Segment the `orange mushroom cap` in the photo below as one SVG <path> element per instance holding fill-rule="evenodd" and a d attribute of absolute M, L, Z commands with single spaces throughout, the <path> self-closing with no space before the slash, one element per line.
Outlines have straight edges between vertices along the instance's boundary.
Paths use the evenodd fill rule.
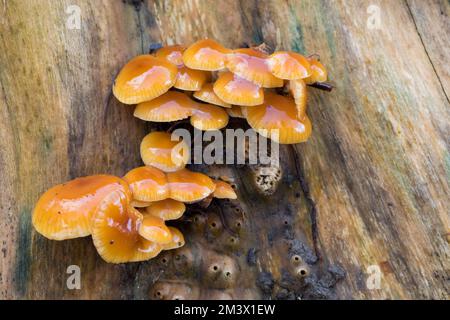
<path fill-rule="evenodd" d="M 218 130 L 224 128 L 228 124 L 229 118 L 228 113 L 221 107 L 209 104 L 201 104 L 199 103 L 196 108 L 193 109 L 193 113 L 190 119 L 190 122 L 192 126 L 200 130 L 206 131 L 211 130 Z"/>
<path fill-rule="evenodd" d="M 225 48 L 221 45 L 215 41 L 210 39 L 205 39 L 197 42 L 193 44 L 184 51 L 183 56 L 183 61 L 186 66 L 192 69 L 211 71 L 219 70 L 225 67 L 226 54 L 230 53 L 232 51 Z"/>
<path fill-rule="evenodd" d="M 310 84 L 318 82 L 323 82 L 327 81 L 328 76 L 327 75 L 327 71 L 325 67 L 320 61 L 316 59 L 310 58 L 308 60 L 310 64 L 311 74 L 310 76 L 304 79 L 306 83 L 306 84 Z"/>
<path fill-rule="evenodd" d="M 291 80 L 307 78 L 311 75 L 310 63 L 308 61 L 303 55 L 293 52 L 280 51 L 274 53 L 268 58 L 267 63 L 271 72 L 277 77 L 281 79 Z"/>
<path fill-rule="evenodd" d="M 41 234 L 47 238 L 55 240 L 61 240 L 87 236 L 91 234 L 93 216 L 98 205 L 105 196 L 114 191 L 120 190 L 124 193 L 130 195 L 130 191 L 126 182 L 117 177 L 108 175 L 96 175 L 76 179 L 53 187 L 44 193 L 38 201 L 34 209 L 32 217 L 32 222 L 36 230 Z"/>
<path fill-rule="evenodd" d="M 265 97 L 265 101 L 262 105 L 253 107 L 246 107 L 246 118 L 250 126 L 261 135 L 271 139 L 281 144 L 293 144 L 303 142 L 309 138 L 312 129 L 310 119 L 305 115 L 304 119 L 300 121 L 297 116 L 297 112 L 294 100 L 292 98 L 283 96 L 268 92 Z"/>
<path fill-rule="evenodd" d="M 218 97 L 215 93 L 213 89 L 213 84 L 211 83 L 207 83 L 198 91 L 197 91 L 192 95 L 197 99 L 207 103 L 220 106 L 227 108 L 231 108 L 231 105 L 225 102 Z"/>
<path fill-rule="evenodd" d="M 170 193 L 170 197 L 175 200 L 188 203 L 195 202 L 199 201 L 205 198 L 215 191 L 215 183 L 208 176 L 201 173 L 191 171 L 187 169 L 182 169 L 176 172 L 167 173 L 167 178 L 169 183 Z"/>
<path fill-rule="evenodd" d="M 166 199 L 164 200 L 158 201 L 150 203 L 150 207 L 149 205 L 146 209 L 147 213 L 160 218 L 164 220 L 174 220 L 178 219 L 182 216 L 186 209 L 185 203 L 171 199 Z"/>
<path fill-rule="evenodd" d="M 289 83 L 289 89 L 294 99 L 297 111 L 297 115 L 298 119 L 303 120 L 306 114 L 307 102 L 307 89 L 306 84 L 303 79 L 299 79 L 295 80 L 290 80 Z"/>
<path fill-rule="evenodd" d="M 227 56 L 227 60 L 226 67 L 233 73 L 264 88 L 283 87 L 283 80 L 276 77 L 270 72 L 269 67 L 266 61 L 268 56 L 263 52 L 250 48 L 244 48 L 235 50 Z"/>
<path fill-rule="evenodd" d="M 192 108 L 196 106 L 196 102 L 192 101 L 185 93 L 174 91 L 170 91 L 165 94 L 153 100 L 138 104 L 134 112 L 134 116 L 146 121 L 161 122 L 168 122 L 180 120 L 188 118 L 191 114 Z"/>
<path fill-rule="evenodd" d="M 179 67 L 185 66 L 184 65 L 182 58 L 183 53 L 186 48 L 182 45 L 170 45 L 161 48 L 156 51 L 155 54 L 156 57 L 164 59 Z"/>
<path fill-rule="evenodd" d="M 149 214 L 145 214 L 141 223 L 138 230 L 140 236 L 152 242 L 159 244 L 169 244 L 172 240 L 172 235 L 169 229 L 165 224 L 164 220 L 156 216 Z"/>
<path fill-rule="evenodd" d="M 210 78 L 210 74 L 206 71 L 190 69 L 190 68 L 184 66 L 178 68 L 178 71 L 176 83 L 175 82 L 174 87 L 181 90 L 190 91 L 197 91 L 201 89 L 205 82 L 207 82 Z"/>
<path fill-rule="evenodd" d="M 264 93 L 262 88 L 257 85 L 234 74 L 230 72 L 225 72 L 220 74 L 218 78 L 214 84 L 213 89 L 216 94 L 219 98 L 227 103 L 232 104 L 244 106 L 252 106 L 262 104 L 264 100 Z"/>
<path fill-rule="evenodd" d="M 237 196 L 234 190 L 231 186 L 231 185 L 226 182 L 220 180 L 216 180 L 214 181 L 216 186 L 214 193 L 213 191 L 213 195 L 215 198 L 224 199 L 237 199 Z"/>
<path fill-rule="evenodd" d="M 158 255 L 162 251 L 162 246 L 151 241 L 147 240 L 139 235 L 138 231 L 143 219 L 143 217 L 141 213 L 129 205 L 129 198 L 123 191 L 115 191 L 111 193 L 101 202 L 96 211 L 93 225 L 92 238 L 95 246 L 99 254 L 106 262 L 115 263 L 120 263 L 136 261 L 144 261 L 152 258 Z"/>
<path fill-rule="evenodd" d="M 145 136 L 141 143 L 140 148 L 141 157 L 144 163 L 147 165 L 155 167 L 163 171 L 168 172 L 176 171 L 185 167 L 189 159 L 188 148 L 187 144 L 183 141 L 178 141 L 172 140 L 171 134 L 166 132 L 152 132 Z"/>
<path fill-rule="evenodd" d="M 124 180 L 129 184 L 134 200 L 149 202 L 162 200 L 168 198 L 170 193 L 165 173 L 158 169 L 150 166 L 143 166 L 131 170 L 124 176 Z"/>
<path fill-rule="evenodd" d="M 171 63 L 162 59 L 156 58 L 150 55 L 141 55 L 132 59 L 122 68 L 115 81 L 113 88 L 114 96 L 123 103 L 128 104 L 135 104 L 151 100 L 165 93 L 175 84 L 177 72 L 177 67 Z"/>
<path fill-rule="evenodd" d="M 244 114 L 243 114 L 241 106 L 232 106 L 232 108 L 226 109 L 226 110 L 230 117 L 241 118 L 245 118 Z"/>
<path fill-rule="evenodd" d="M 163 250 L 170 250 L 179 248 L 183 246 L 184 246 L 185 242 L 184 237 L 180 230 L 176 229 L 178 228 L 173 227 L 169 226 L 171 227 L 168 227 L 171 232 L 172 236 L 172 240 L 170 243 L 163 245 Z"/>

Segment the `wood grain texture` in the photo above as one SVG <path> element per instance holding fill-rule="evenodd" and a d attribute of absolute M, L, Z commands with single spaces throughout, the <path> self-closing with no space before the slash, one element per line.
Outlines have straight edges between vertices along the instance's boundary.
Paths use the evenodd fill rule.
<path fill-rule="evenodd" d="M 176 292 L 187 297 L 248 298 L 449 298 L 450 256 L 449 244 L 450 144 L 449 63 L 448 43 L 450 6 L 448 1 L 291 1 L 95 1 L 8 0 L 0 2 L 0 103 L 0 176 L 3 186 L 0 196 L 0 298 L 153 298 L 158 291 L 170 297 Z M 145 263 L 109 266 L 99 258 L 89 238 L 61 242 L 49 241 L 35 233 L 31 225 L 31 211 L 40 194 L 52 185 L 80 176 L 106 172 L 119 175 L 140 164 L 138 148 L 141 138 L 153 127 L 132 117 L 132 109 L 117 102 L 111 94 L 111 84 L 117 72 L 129 58 L 148 51 L 150 43 L 187 43 L 209 36 L 229 47 L 265 42 L 273 49 L 292 49 L 306 54 L 319 53 L 336 88 L 331 94 L 310 90 L 309 111 L 314 127 L 312 138 L 306 144 L 283 148 L 282 176 L 278 190 L 271 196 L 258 195 L 254 181 L 256 169 L 218 166 L 198 168 L 216 176 L 226 174 L 234 179 L 241 202 L 219 203 L 194 223 L 195 212 L 181 224 L 188 241 L 186 248 Z M 67 290 L 66 285 L 66 267 L 79 264 L 82 272 L 82 290 Z M 231 280 L 211 281 L 209 268 L 224 261 L 233 264 Z M 370 290 L 366 287 L 367 268 L 378 264 L 383 272 L 380 289 Z M 67 7 L 76 4 L 81 8 L 81 30 L 66 29 Z M 291 258 L 297 254 L 301 256 L 312 280 L 290 279 L 295 272 Z M 379 6 L 381 23 L 379 29 L 367 29 L 368 5 Z M 242 231 L 222 231 L 237 223 L 242 222 Z M 317 229 L 311 219 L 312 204 L 316 207 Z M 229 245 L 230 236 L 239 240 L 239 245 Z M 212 220 L 221 231 L 210 229 Z M 243 279 L 233 278 L 237 270 Z"/>

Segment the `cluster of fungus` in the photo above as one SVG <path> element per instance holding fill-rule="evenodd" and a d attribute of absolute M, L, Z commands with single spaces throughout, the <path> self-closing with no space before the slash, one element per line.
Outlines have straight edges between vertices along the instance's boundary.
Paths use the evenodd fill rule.
<path fill-rule="evenodd" d="M 292 144 L 306 141 L 311 133 L 311 123 L 306 113 L 306 86 L 323 83 L 328 77 L 324 66 L 314 57 L 304 57 L 298 53 L 280 51 L 269 55 L 260 47 L 231 50 L 210 39 L 204 39 L 188 47 L 177 45 L 162 47 L 153 53 L 135 57 L 124 66 L 114 82 L 113 91 L 115 97 L 124 104 L 135 105 L 134 115 L 142 120 L 156 122 L 170 122 L 188 119 L 193 127 L 200 130 L 219 130 L 227 126 L 230 117 L 244 118 L 256 132 L 281 144 Z M 156 256 L 162 251 L 182 247 L 185 239 L 177 228 L 166 225 L 166 221 L 179 219 L 187 209 L 185 205 L 213 198 L 237 198 L 233 189 L 227 182 L 214 180 L 204 174 L 185 169 L 189 159 L 184 141 L 173 141 L 170 132 L 156 131 L 148 134 L 141 142 L 141 157 L 145 165 L 131 170 L 122 178 L 109 175 L 98 175 L 80 178 L 55 186 L 43 194 L 37 203 L 33 212 L 33 225 L 38 232 L 49 239 L 60 240 L 91 236 L 98 253 L 106 262 L 117 263 L 148 260 Z M 278 134 L 271 134 L 275 128 Z"/>

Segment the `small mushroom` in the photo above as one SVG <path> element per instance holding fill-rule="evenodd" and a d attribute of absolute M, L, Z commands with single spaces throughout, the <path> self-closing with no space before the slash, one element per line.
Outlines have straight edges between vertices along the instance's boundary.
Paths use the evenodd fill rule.
<path fill-rule="evenodd" d="M 183 53 L 186 48 L 185 46 L 181 45 L 172 45 L 168 46 L 165 46 L 157 50 L 154 55 L 159 58 L 164 59 L 174 64 L 178 67 L 180 67 L 184 66 L 184 64 L 182 58 Z"/>
<path fill-rule="evenodd" d="M 172 241 L 172 234 L 168 227 L 165 224 L 164 220 L 154 215 L 150 214 L 144 214 L 142 222 L 140 223 L 138 231 L 139 235 L 146 239 L 155 243 L 163 245 L 168 244 Z"/>
<path fill-rule="evenodd" d="M 235 105 L 228 109 L 226 109 L 226 110 L 230 117 L 241 118 L 245 118 L 244 114 L 243 114 L 241 106 L 237 106 Z"/>
<path fill-rule="evenodd" d="M 162 122 L 167 122 L 176 121 L 188 118 L 192 112 L 192 108 L 196 107 L 196 102 L 191 99 L 184 93 L 175 91 L 170 91 L 165 94 L 153 100 L 138 104 L 134 112 L 134 116 L 145 121 Z"/>
<path fill-rule="evenodd" d="M 214 130 L 218 130 L 224 128 L 228 124 L 229 118 L 228 113 L 221 107 L 210 104 L 199 104 L 194 108 L 193 107 L 192 115 L 190 119 L 190 122 L 193 127 L 205 131 Z"/>
<path fill-rule="evenodd" d="M 124 176 L 124 180 L 129 184 L 133 196 L 133 200 L 148 202 L 163 200 L 169 197 L 170 193 L 165 173 L 158 169 L 150 166 L 143 166 L 131 170 Z"/>
<path fill-rule="evenodd" d="M 214 192 L 215 188 L 215 183 L 207 176 L 201 173 L 191 171 L 187 169 L 182 169 L 176 172 L 167 173 L 167 178 L 169 183 L 170 193 L 171 198 L 178 201 L 190 203 L 199 201 L 207 197 Z"/>
<path fill-rule="evenodd" d="M 153 202 L 146 208 L 146 212 L 151 215 L 158 217 L 164 220 L 174 220 L 178 219 L 182 216 L 186 209 L 185 203 L 171 199 L 166 199 L 159 201 Z"/>
<path fill-rule="evenodd" d="M 184 246 L 185 242 L 183 234 L 182 235 L 181 231 L 174 227 L 168 227 L 172 235 L 172 239 L 171 242 L 167 243 L 168 244 L 163 245 L 163 250 L 170 250 L 179 248 Z"/>
<path fill-rule="evenodd" d="M 185 65 L 189 68 L 193 69 L 209 71 L 214 71 L 222 69 L 225 67 L 226 55 L 232 51 L 226 48 L 221 45 L 215 41 L 210 39 L 205 39 L 197 42 L 193 44 L 186 49 L 183 54 L 183 61 Z"/>
<path fill-rule="evenodd" d="M 211 83 L 207 83 L 200 89 L 202 90 L 197 91 L 192 95 L 197 99 L 210 104 L 221 106 L 225 108 L 231 108 L 231 104 L 225 102 L 217 96 L 213 89 L 213 84 Z"/>
<path fill-rule="evenodd" d="M 273 53 L 267 60 L 267 63 L 271 72 L 278 78 L 282 79 L 289 80 L 303 79 L 309 77 L 311 74 L 310 64 L 307 59 L 302 55 L 294 52 L 281 51 Z"/>
<path fill-rule="evenodd" d="M 185 66 L 183 62 L 182 57 L 185 47 L 181 45 L 173 45 L 160 48 L 155 54 L 155 56 L 166 60 L 174 64 L 178 67 L 178 71 L 176 81 L 174 87 L 181 90 L 190 91 L 196 91 L 200 90 L 203 85 L 210 77 L 210 73 L 205 71 L 191 69 Z"/>
<path fill-rule="evenodd" d="M 246 107 L 246 118 L 250 126 L 256 131 L 263 136 L 271 139 L 281 144 L 294 144 L 306 141 L 309 137 L 312 129 L 310 120 L 306 114 L 303 120 L 298 120 L 295 102 L 292 98 L 283 96 L 268 92 L 265 97 L 265 101 L 262 105 L 253 107 Z"/>
<path fill-rule="evenodd" d="M 299 120 L 304 120 L 304 119 L 306 115 L 307 103 L 307 89 L 305 81 L 301 79 L 296 79 L 298 80 L 290 80 L 289 83 L 289 90 L 291 93 L 294 99 L 297 111 L 297 115 Z"/>
<path fill-rule="evenodd" d="M 258 50 L 251 48 L 235 49 L 232 53 L 228 55 L 227 60 L 226 67 L 233 73 L 264 88 L 268 88 L 283 87 L 283 80 L 274 76 L 270 71 L 266 60 L 268 55 Z"/>
<path fill-rule="evenodd" d="M 140 55 L 129 61 L 122 69 L 115 80 L 113 88 L 113 94 L 119 101 L 125 104 L 135 104 L 151 100 L 165 93 L 175 84 L 177 72 L 177 67 L 171 63 L 162 59 L 157 58 L 150 55 Z"/>
<path fill-rule="evenodd" d="M 175 82 L 174 87 L 181 90 L 190 91 L 196 91 L 200 90 L 205 83 L 210 79 L 210 75 L 207 71 L 197 70 L 191 69 L 185 66 L 181 67 L 178 67 L 178 71 L 176 83 Z"/>
<path fill-rule="evenodd" d="M 141 143 L 140 148 L 141 158 L 146 165 L 152 166 L 166 172 L 171 172 L 176 171 L 185 167 L 189 159 L 189 153 L 186 151 L 190 149 L 185 142 L 172 140 L 172 134 L 165 132 L 152 132 L 145 136 Z"/>
<path fill-rule="evenodd" d="M 216 187 L 213 193 L 214 198 L 225 199 L 237 199 L 237 196 L 234 190 L 231 186 L 231 185 L 226 182 L 219 180 L 214 180 Z"/>
<path fill-rule="evenodd" d="M 59 240 L 70 239 L 87 236 L 91 234 L 92 222 L 96 207 L 109 193 L 119 190 L 126 194 L 131 195 L 129 188 L 126 182 L 118 177 L 107 175 L 96 175 L 92 176 L 78 178 L 68 182 L 54 186 L 43 194 L 38 201 L 34 209 L 32 217 L 32 222 L 36 230 L 48 239 Z"/>
<path fill-rule="evenodd" d="M 99 254 L 106 262 L 113 263 L 119 263 L 148 260 L 158 255 L 162 250 L 162 246 L 153 242 L 147 240 L 139 235 L 138 231 L 143 218 L 141 213 L 129 205 L 129 196 L 122 191 L 113 191 L 98 205 L 93 223 L 92 238 L 95 246 Z"/>
<path fill-rule="evenodd" d="M 327 71 L 323 64 L 317 59 L 311 58 L 308 59 L 308 60 L 310 64 L 311 74 L 310 76 L 304 79 L 307 85 L 308 84 L 312 84 L 318 82 L 323 82 L 327 81 Z"/>
<path fill-rule="evenodd" d="M 236 105 L 245 106 L 253 106 L 262 104 L 264 100 L 264 93 L 262 88 L 250 81 L 246 80 L 242 78 L 237 75 L 230 72 L 222 72 L 214 84 L 213 89 L 216 94 L 219 98 L 227 103 Z"/>

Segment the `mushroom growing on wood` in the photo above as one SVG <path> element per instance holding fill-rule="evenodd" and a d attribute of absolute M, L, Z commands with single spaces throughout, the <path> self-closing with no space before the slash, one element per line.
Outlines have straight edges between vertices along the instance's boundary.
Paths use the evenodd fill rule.
<path fill-rule="evenodd" d="M 278 78 L 282 79 L 289 80 L 303 79 L 309 77 L 311 74 L 310 64 L 306 58 L 302 55 L 294 52 L 281 51 L 273 53 L 267 60 L 267 63 L 271 72 Z"/>
<path fill-rule="evenodd" d="M 176 171 L 185 167 L 189 159 L 189 148 L 185 142 L 181 140 L 181 141 L 172 140 L 172 135 L 167 132 L 152 132 L 145 136 L 141 143 L 140 148 L 141 158 L 146 165 L 152 166 L 166 172 L 171 172 Z"/>
<path fill-rule="evenodd" d="M 141 237 L 138 232 L 143 219 L 143 215 L 129 204 L 129 196 L 122 191 L 115 191 L 111 193 L 101 202 L 96 211 L 93 223 L 92 238 L 95 246 L 99 254 L 106 262 L 113 263 L 119 263 L 148 260 L 158 255 L 163 248 L 158 244 Z"/>
<path fill-rule="evenodd" d="M 197 91 L 192 95 L 197 99 L 210 104 L 221 106 L 225 108 L 231 108 L 231 104 L 227 103 L 221 99 L 217 96 L 213 89 L 213 84 L 211 83 L 207 83 L 200 89 L 202 90 Z"/>
<path fill-rule="evenodd" d="M 32 222 L 36 230 L 41 234 L 47 238 L 55 240 L 61 240 L 87 236 L 91 234 L 92 221 L 97 206 L 105 197 L 112 192 L 119 190 L 125 194 L 130 195 L 130 191 L 126 182 L 120 178 L 108 175 L 95 175 L 91 176 L 78 178 L 68 182 L 54 186 L 43 194 L 38 201 L 34 209 L 32 217 Z"/>
<path fill-rule="evenodd" d="M 154 55 L 159 58 L 164 59 L 174 64 L 178 67 L 180 67 L 184 66 L 184 64 L 182 58 L 183 53 L 186 48 L 185 46 L 181 45 L 168 45 L 170 46 L 166 46 L 162 47 L 156 51 Z"/>
<path fill-rule="evenodd" d="M 228 55 L 227 60 L 226 67 L 233 73 L 264 88 L 268 88 L 283 87 L 283 80 L 274 76 L 270 71 L 266 60 L 268 56 L 262 52 L 252 48 L 235 49 L 231 54 Z"/>
<path fill-rule="evenodd" d="M 175 220 L 181 218 L 186 209 L 185 203 L 171 199 L 166 199 L 161 201 L 151 202 L 149 206 L 144 210 L 149 214 L 160 218 L 164 220 Z"/>
<path fill-rule="evenodd" d="M 187 169 L 183 169 L 176 172 L 167 173 L 167 179 L 169 183 L 170 193 L 170 197 L 175 200 L 188 203 L 196 202 L 201 200 L 207 197 L 214 192 L 216 186 L 212 179 L 205 175 L 201 173 L 191 171 Z"/>
<path fill-rule="evenodd" d="M 134 116 L 146 121 L 161 122 L 168 122 L 180 120 L 188 118 L 191 114 L 193 109 L 197 103 L 191 99 L 184 93 L 175 91 L 170 91 L 165 94 L 153 100 L 138 104 L 134 112 Z"/>
<path fill-rule="evenodd" d="M 289 90 L 294 99 L 296 107 L 298 119 L 303 121 L 306 115 L 307 103 L 307 89 L 305 81 L 301 79 L 296 79 L 298 80 L 290 80 L 289 83 Z"/>
<path fill-rule="evenodd" d="M 307 84 L 311 84 L 319 82 L 323 82 L 327 81 L 327 71 L 325 67 L 318 59 L 310 58 L 308 60 L 310 64 L 311 74 L 310 76 L 304 79 Z"/>
<path fill-rule="evenodd" d="M 150 166 L 143 166 L 131 170 L 124 176 L 124 180 L 129 184 L 134 200 L 149 202 L 163 200 L 169 197 L 170 193 L 166 175 L 158 169 Z"/>
<path fill-rule="evenodd" d="M 230 72 L 225 72 L 221 74 L 214 84 L 213 89 L 216 94 L 219 98 L 227 103 L 236 105 L 245 106 L 253 106 L 258 105 L 263 103 L 264 99 L 264 93 L 262 88 L 250 81 L 244 79 Z"/>
<path fill-rule="evenodd" d="M 205 39 L 197 42 L 193 44 L 186 49 L 183 54 L 183 61 L 186 66 L 192 69 L 202 70 L 209 71 L 214 71 L 222 69 L 225 67 L 226 55 L 232 51 L 227 49 L 215 41 L 210 39 Z"/>
<path fill-rule="evenodd" d="M 220 199 L 237 199 L 237 196 L 234 190 L 229 183 L 219 180 L 214 180 L 216 187 L 213 193 L 213 197 Z"/>
<path fill-rule="evenodd" d="M 146 239 L 155 243 L 164 245 L 165 244 L 169 244 L 172 240 L 172 235 L 169 229 L 165 224 L 164 220 L 156 216 L 149 214 L 144 214 L 142 222 L 140 223 L 138 231 L 140 236 Z"/>
<path fill-rule="evenodd" d="M 190 122 L 193 127 L 205 131 L 214 130 L 218 130 L 224 128 L 228 124 L 229 118 L 228 114 L 225 109 L 218 106 L 213 105 L 209 104 L 203 104 L 199 103 L 194 109 L 193 107 L 192 115 L 190 119 Z"/>
<path fill-rule="evenodd" d="M 134 58 L 127 63 L 122 69 L 115 80 L 113 88 L 114 96 L 121 102 L 127 104 L 135 104 L 151 100 L 165 93 L 175 84 L 177 72 L 177 67 L 169 62 L 150 55 L 142 55 Z"/>
<path fill-rule="evenodd" d="M 307 140 L 311 133 L 311 122 L 306 114 L 303 120 L 298 120 L 295 102 L 292 98 L 283 96 L 268 92 L 262 105 L 253 107 L 246 107 L 246 118 L 250 126 L 261 135 L 271 139 L 281 144 L 293 144 L 303 142 Z"/>
<path fill-rule="evenodd" d="M 168 226 L 170 227 L 168 227 L 172 235 L 172 239 L 171 242 L 168 243 L 163 245 L 163 250 L 170 250 L 179 248 L 184 246 L 185 242 L 183 234 L 182 235 L 181 231 L 174 227 Z"/>

